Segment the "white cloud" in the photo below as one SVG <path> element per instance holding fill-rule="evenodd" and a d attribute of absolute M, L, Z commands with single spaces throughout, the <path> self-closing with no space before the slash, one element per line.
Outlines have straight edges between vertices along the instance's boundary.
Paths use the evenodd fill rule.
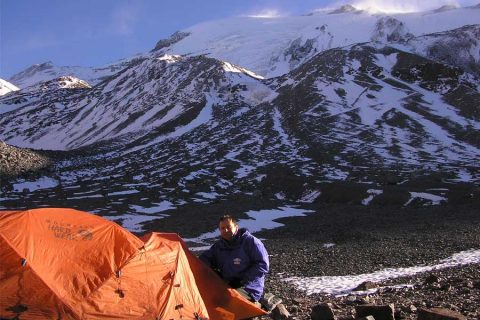
<path fill-rule="evenodd" d="M 342 5 L 349 4 L 360 10 L 366 10 L 372 12 L 399 13 L 420 12 L 439 8 L 445 5 L 451 5 L 459 7 L 464 6 L 468 6 L 476 4 L 476 0 L 405 0 L 355 0 L 351 1 L 341 1 L 332 7 L 338 7 Z"/>
<path fill-rule="evenodd" d="M 139 7 L 133 4 L 123 4 L 120 6 L 115 8 L 112 13 L 111 18 L 110 24 L 108 28 L 108 33 L 120 35 L 130 35 L 134 33 L 134 29 L 136 24 L 139 19 L 140 12 Z"/>
<path fill-rule="evenodd" d="M 259 11 L 249 14 L 244 15 L 246 16 L 256 18 L 275 18 L 280 17 L 288 15 L 279 11 L 281 10 L 275 9 L 264 9 Z"/>
<path fill-rule="evenodd" d="M 41 49 L 58 45 L 59 43 L 58 39 L 56 39 L 54 35 L 42 33 L 43 34 L 33 34 L 30 36 L 24 41 L 20 43 L 19 42 L 19 47 L 23 50 L 34 50 Z"/>
<path fill-rule="evenodd" d="M 406 0 L 402 1 L 368 0 L 361 0 L 357 1 L 353 1 L 352 5 L 358 9 L 376 12 L 397 13 L 419 12 L 438 8 L 446 4 L 451 5 L 458 5 L 457 2 L 437 0 Z"/>

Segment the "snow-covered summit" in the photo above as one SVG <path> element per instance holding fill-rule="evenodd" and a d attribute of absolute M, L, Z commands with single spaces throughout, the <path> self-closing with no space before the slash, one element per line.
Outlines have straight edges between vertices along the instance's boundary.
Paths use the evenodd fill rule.
<path fill-rule="evenodd" d="M 354 7 L 354 6 L 347 4 L 348 5 L 344 5 L 339 8 L 334 10 L 328 13 L 331 14 L 347 13 L 352 12 L 357 12 L 357 13 L 361 11 Z"/>
<path fill-rule="evenodd" d="M 42 92 L 60 89 L 77 89 L 81 88 L 83 89 L 87 88 L 91 88 L 91 85 L 85 81 L 77 78 L 73 76 L 62 76 L 60 77 L 46 81 L 42 81 L 26 88 L 22 90 L 29 92 L 38 92 L 36 91 Z"/>
<path fill-rule="evenodd" d="M 9 82 L 2 79 L 0 79 L 0 96 L 4 95 L 10 92 L 19 90 L 19 88 Z"/>
<path fill-rule="evenodd" d="M 25 187 L 21 185 L 4 197 L 16 207 L 20 197 L 39 206 L 61 193 L 61 200 L 85 202 L 99 214 L 116 214 L 126 211 L 115 204 L 118 198 L 132 209 L 148 206 L 151 213 L 161 207 L 227 199 L 242 193 L 269 199 L 306 203 L 337 200 L 361 204 L 388 203 L 421 204 L 425 198 L 432 203 L 447 201 L 449 188 L 455 189 L 454 182 L 480 182 L 478 166 L 480 144 L 476 134 L 480 128 L 479 33 L 478 8 L 464 8 L 435 12 L 391 15 L 370 13 L 366 11 L 330 14 L 328 10 L 311 16 L 277 18 L 241 17 L 200 24 L 157 43 L 151 52 L 115 65 L 119 68 L 90 89 L 67 89 L 82 83 L 74 72 L 75 79 L 48 73 L 55 68 L 48 64 L 32 72 L 54 78 L 0 98 L 0 139 L 12 145 L 39 149 L 74 150 L 81 158 L 59 164 L 58 171 L 45 178 L 53 190 L 35 191 L 29 199 L 22 191 Z M 98 198 L 113 200 L 100 210 Z M 279 77 L 263 79 L 257 74 L 270 76 L 285 73 Z"/>
<path fill-rule="evenodd" d="M 31 86 L 37 83 L 51 80 L 66 76 L 73 76 L 77 78 L 82 79 L 91 84 L 94 85 L 121 70 L 129 64 L 131 60 L 127 59 L 128 60 L 123 60 L 101 67 L 60 66 L 56 66 L 51 62 L 47 62 L 33 65 L 25 70 L 14 75 L 9 80 L 10 82 L 23 89 Z"/>
<path fill-rule="evenodd" d="M 333 48 L 344 47 L 348 45 L 373 41 L 381 44 L 404 43 L 414 38 L 455 29 L 468 25 L 478 25 L 480 18 L 480 5 L 465 7 L 458 7 L 450 5 L 423 12 L 399 13 L 394 14 L 355 5 L 345 5 L 336 9 L 319 9 L 303 16 L 243 16 L 205 22 L 174 33 L 168 38 L 159 40 L 151 52 L 124 59 L 102 67 L 56 66 L 51 62 L 34 65 L 7 80 L 20 88 L 26 88 L 36 83 L 70 75 L 83 79 L 93 86 L 97 84 L 139 60 L 153 56 L 162 59 L 176 59 L 180 56 L 204 55 L 239 66 L 265 78 L 280 76 L 296 68 L 320 52 Z M 421 48 L 412 48 L 416 52 L 423 52 Z M 474 52 L 473 47 L 465 50 Z"/>
<path fill-rule="evenodd" d="M 233 63 L 268 78 L 284 74 L 295 68 L 319 52 L 356 43 L 375 41 L 388 41 L 393 38 L 387 33 L 379 35 L 378 26 L 383 26 L 385 31 L 391 31 L 397 34 L 414 37 L 441 32 L 480 23 L 480 11 L 478 7 L 455 8 L 449 7 L 434 11 L 396 14 L 374 13 L 364 10 L 359 10 L 352 6 L 345 6 L 337 10 L 322 10 L 310 15 L 298 16 L 261 18 L 262 17 L 237 17 L 198 24 L 173 35 L 171 41 L 165 40 L 153 50 L 161 54 L 198 55 L 203 54 L 224 61 Z"/>
<path fill-rule="evenodd" d="M 447 11 L 452 10 L 459 8 L 457 5 L 453 4 L 446 4 L 448 5 L 444 5 L 437 9 L 433 10 L 433 11 L 438 13 L 439 12 Z"/>
<path fill-rule="evenodd" d="M 63 76 L 58 79 L 58 84 L 59 88 L 65 89 L 78 88 L 91 88 L 91 86 L 85 81 L 72 76 Z"/>

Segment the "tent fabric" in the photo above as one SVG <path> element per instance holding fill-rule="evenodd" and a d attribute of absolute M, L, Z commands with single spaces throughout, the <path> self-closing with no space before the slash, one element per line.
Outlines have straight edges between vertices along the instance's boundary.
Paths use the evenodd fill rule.
<path fill-rule="evenodd" d="M 144 237 L 145 240 L 151 237 L 158 237 L 163 239 L 163 241 L 168 240 L 181 243 L 184 252 L 185 252 L 191 269 L 194 270 L 193 274 L 200 293 L 205 303 L 211 319 L 244 319 L 260 315 L 267 314 L 264 310 L 260 309 L 248 301 L 237 291 L 228 287 L 226 283 L 210 268 L 189 251 L 186 245 L 177 234 L 159 233 L 153 233 Z"/>
<path fill-rule="evenodd" d="M 192 254 L 179 236 L 174 234 L 151 233 L 140 239 L 115 223 L 94 215 L 73 209 L 57 208 L 44 208 L 24 211 L 0 211 L 0 318 L 5 319 L 202 319 L 242 319 L 257 316 L 265 313 L 233 290 L 228 288 L 219 277 Z"/>

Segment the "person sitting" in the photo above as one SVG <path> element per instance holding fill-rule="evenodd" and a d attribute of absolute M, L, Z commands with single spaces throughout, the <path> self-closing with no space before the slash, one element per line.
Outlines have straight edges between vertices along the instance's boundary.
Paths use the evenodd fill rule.
<path fill-rule="evenodd" d="M 261 299 L 264 291 L 265 278 L 269 270 L 269 260 L 267 251 L 264 245 L 259 239 L 255 237 L 245 228 L 239 228 L 237 221 L 231 215 L 224 215 L 219 220 L 218 226 L 220 233 L 220 239 L 215 242 L 209 249 L 200 255 L 200 260 L 217 272 L 224 280 L 228 284 L 249 300 L 256 303 Z"/>

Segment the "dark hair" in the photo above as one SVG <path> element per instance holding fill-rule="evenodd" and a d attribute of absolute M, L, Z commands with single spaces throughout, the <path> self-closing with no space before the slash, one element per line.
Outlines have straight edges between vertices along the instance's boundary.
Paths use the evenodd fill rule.
<path fill-rule="evenodd" d="M 238 223 L 236 219 L 230 215 L 226 214 L 228 215 L 224 215 L 219 218 L 219 223 L 225 221 L 225 220 L 227 221 L 231 221 L 233 224 L 238 225 Z"/>

